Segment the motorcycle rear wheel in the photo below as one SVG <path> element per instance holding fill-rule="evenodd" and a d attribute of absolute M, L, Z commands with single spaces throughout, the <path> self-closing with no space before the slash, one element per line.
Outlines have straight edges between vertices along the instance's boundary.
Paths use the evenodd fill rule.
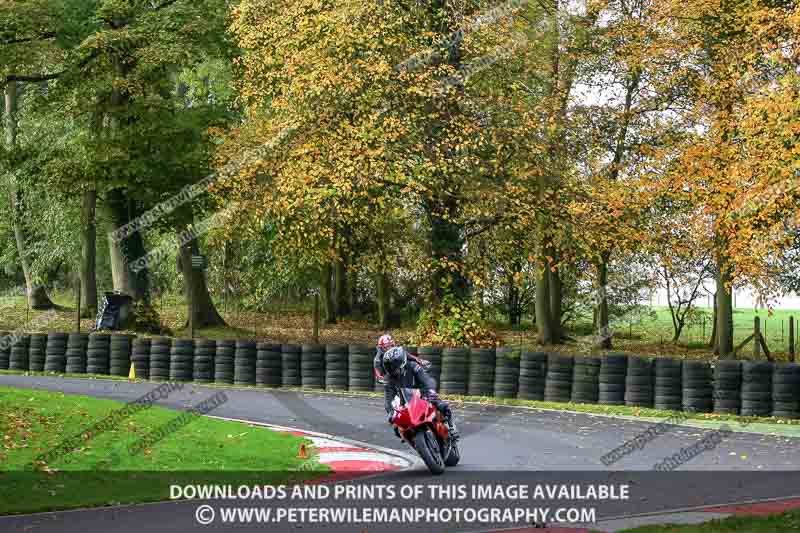
<path fill-rule="evenodd" d="M 414 438 L 415 447 L 426 465 L 432 474 L 437 475 L 441 475 L 445 470 L 445 465 L 438 441 L 432 431 L 429 428 L 417 433 Z"/>

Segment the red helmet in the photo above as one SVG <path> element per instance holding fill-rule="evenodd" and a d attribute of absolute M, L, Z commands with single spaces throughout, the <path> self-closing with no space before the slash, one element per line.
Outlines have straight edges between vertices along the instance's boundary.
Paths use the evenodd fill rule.
<path fill-rule="evenodd" d="M 385 334 L 379 338 L 377 347 L 384 351 L 390 348 L 395 346 L 395 342 L 391 335 Z"/>

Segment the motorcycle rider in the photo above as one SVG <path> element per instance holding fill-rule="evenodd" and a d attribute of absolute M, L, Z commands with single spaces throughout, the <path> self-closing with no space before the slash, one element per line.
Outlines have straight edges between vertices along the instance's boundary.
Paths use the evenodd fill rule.
<path fill-rule="evenodd" d="M 436 382 L 418 362 L 409 359 L 407 352 L 401 347 L 392 347 L 383 354 L 382 365 L 386 372 L 385 377 L 385 409 L 389 415 L 388 422 L 393 425 L 395 410 L 392 404 L 395 397 L 400 395 L 400 388 L 416 388 L 421 390 L 422 396 L 437 408 L 442 414 L 449 431 L 451 437 L 455 442 L 460 437 L 453 421 L 452 412 L 448 403 L 438 397 L 435 390 Z"/>
<path fill-rule="evenodd" d="M 379 338 L 376 350 L 376 354 L 374 360 L 374 372 L 376 381 L 380 383 L 384 383 L 385 376 L 386 372 L 383 365 L 383 356 L 389 349 L 398 346 L 392 336 L 388 334 L 384 334 Z M 414 361 L 426 369 L 430 367 L 430 362 L 409 354 L 406 352 L 408 358 Z"/>

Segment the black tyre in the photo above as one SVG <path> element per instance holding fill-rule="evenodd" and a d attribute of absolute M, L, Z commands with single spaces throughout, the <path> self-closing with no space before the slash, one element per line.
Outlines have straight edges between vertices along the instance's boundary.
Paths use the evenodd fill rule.
<path fill-rule="evenodd" d="M 442 457 L 441 448 L 436 437 L 429 428 L 417 433 L 414 438 L 414 442 L 415 448 L 432 474 L 437 475 L 441 475 L 445 470 L 445 463 Z"/>
<path fill-rule="evenodd" d="M 445 465 L 448 467 L 452 467 L 457 466 L 460 461 L 461 456 L 460 453 L 460 449 L 457 441 L 450 443 L 450 448 L 448 456 L 445 460 Z"/>

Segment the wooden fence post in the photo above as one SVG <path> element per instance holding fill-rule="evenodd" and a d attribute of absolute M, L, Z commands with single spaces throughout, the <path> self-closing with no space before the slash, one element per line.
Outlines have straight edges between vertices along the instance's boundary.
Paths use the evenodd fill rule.
<path fill-rule="evenodd" d="M 790 315 L 789 320 L 789 351 L 791 358 L 794 363 L 795 360 L 795 345 L 794 322 L 794 317 Z"/>

